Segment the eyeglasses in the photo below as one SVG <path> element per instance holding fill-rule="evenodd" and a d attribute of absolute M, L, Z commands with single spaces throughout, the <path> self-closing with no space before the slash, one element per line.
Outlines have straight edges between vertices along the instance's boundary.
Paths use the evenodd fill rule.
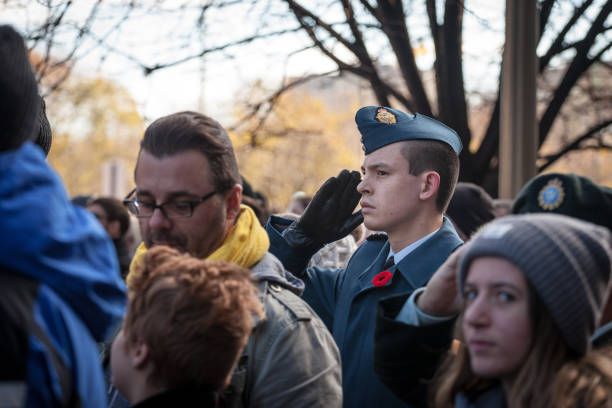
<path fill-rule="evenodd" d="M 158 204 L 152 201 L 142 201 L 129 198 L 137 191 L 134 188 L 125 198 L 123 203 L 127 208 L 129 212 L 139 218 L 147 218 L 152 216 L 155 209 L 159 208 L 160 210 L 166 218 L 187 218 L 192 216 L 194 208 L 216 194 L 216 190 L 212 191 L 196 200 L 173 200 Z"/>

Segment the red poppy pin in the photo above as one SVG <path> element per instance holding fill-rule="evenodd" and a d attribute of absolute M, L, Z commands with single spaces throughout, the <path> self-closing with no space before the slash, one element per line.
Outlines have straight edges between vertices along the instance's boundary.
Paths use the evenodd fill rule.
<path fill-rule="evenodd" d="M 392 272 L 386 270 L 379 273 L 373 278 L 372 283 L 375 287 L 381 287 L 387 285 L 390 281 L 392 277 Z"/>

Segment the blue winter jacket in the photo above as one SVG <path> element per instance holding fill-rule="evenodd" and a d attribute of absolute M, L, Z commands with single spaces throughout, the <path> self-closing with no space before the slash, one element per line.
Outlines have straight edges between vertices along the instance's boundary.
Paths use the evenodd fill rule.
<path fill-rule="evenodd" d="M 48 407 L 69 406 L 106 407 L 105 385 L 96 342 L 101 342 L 120 321 L 124 312 L 126 295 L 113 245 L 103 228 L 87 210 L 72 205 L 59 178 L 46 163 L 42 150 L 27 141 L 18 149 L 0 153 L 0 331 L 0 347 L 14 365 L 13 370 L 2 369 L 0 375 L 2 397 L 11 398 L 16 404 L 31 407 Z"/>
<path fill-rule="evenodd" d="M 383 407 L 388 408 L 409 406 L 394 395 L 377 377 L 374 372 L 373 353 L 377 303 L 382 299 L 392 295 L 410 292 L 426 284 L 432 275 L 453 251 L 463 243 L 446 217 L 440 230 L 389 270 L 392 275 L 390 280 L 381 286 L 376 286 L 372 281 L 383 269 L 390 247 L 386 234 L 373 235 L 357 249 L 345 269 L 335 269 L 305 268 L 312 253 L 306 248 L 293 248 L 287 243 L 279 230 L 292 221 L 272 216 L 267 228 L 271 243 L 270 251 L 279 258 L 290 272 L 304 280 L 306 287 L 302 297 L 317 313 L 330 329 L 341 353 L 344 407 Z"/>

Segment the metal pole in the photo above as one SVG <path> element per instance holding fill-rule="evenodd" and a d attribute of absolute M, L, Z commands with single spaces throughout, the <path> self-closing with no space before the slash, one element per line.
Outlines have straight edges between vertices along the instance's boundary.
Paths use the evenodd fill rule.
<path fill-rule="evenodd" d="M 538 131 L 536 117 L 536 88 L 537 58 L 536 53 L 538 26 L 536 0 L 506 0 L 506 39 L 502 69 L 500 132 L 499 197 L 513 199 L 524 184 L 536 175 L 536 163 Z"/>

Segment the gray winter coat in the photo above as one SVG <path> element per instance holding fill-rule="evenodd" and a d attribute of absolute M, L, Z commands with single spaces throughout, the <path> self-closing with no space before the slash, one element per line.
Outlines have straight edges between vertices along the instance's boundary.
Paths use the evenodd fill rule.
<path fill-rule="evenodd" d="M 304 289 L 304 283 L 286 271 L 279 260 L 269 252 L 252 268 L 253 275 L 260 280 L 259 287 L 265 311 L 266 319 L 256 323 L 254 330 L 234 372 L 230 385 L 224 394 L 222 407 L 264 407 L 268 408 L 281 407 L 342 407 L 342 387 L 340 357 L 338 349 L 329 331 L 312 309 L 299 297 Z"/>

